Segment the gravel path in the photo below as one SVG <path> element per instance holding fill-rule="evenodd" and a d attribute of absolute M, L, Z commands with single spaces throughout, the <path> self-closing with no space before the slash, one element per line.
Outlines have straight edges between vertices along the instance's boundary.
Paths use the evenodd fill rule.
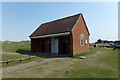
<path fill-rule="evenodd" d="M 29 62 L 30 63 L 20 64 L 15 66 L 5 67 L 7 68 L 2 68 L 2 73 L 5 73 L 14 71 L 18 70 L 23 69 L 34 66 L 44 63 L 56 60 L 57 59 L 61 59 L 59 58 L 52 58 L 48 59 L 40 60 Z M 60 58 L 63 59 L 65 58 Z M 0 68 L 0 70 L 1 70 L 1 69 Z"/>

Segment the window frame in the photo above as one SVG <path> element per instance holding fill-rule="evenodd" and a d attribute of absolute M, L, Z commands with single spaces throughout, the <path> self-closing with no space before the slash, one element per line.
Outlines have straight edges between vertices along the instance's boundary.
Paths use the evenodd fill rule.
<path fill-rule="evenodd" d="M 85 39 L 85 43 L 87 46 L 88 42 L 88 39 Z"/>

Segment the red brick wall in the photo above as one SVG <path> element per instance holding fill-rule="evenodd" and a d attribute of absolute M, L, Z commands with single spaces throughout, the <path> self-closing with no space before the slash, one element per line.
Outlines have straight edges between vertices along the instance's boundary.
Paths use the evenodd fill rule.
<path fill-rule="evenodd" d="M 44 38 L 45 42 L 45 53 L 51 53 L 50 47 L 51 47 L 50 43 L 50 41 L 51 43 L 50 38 Z"/>
<path fill-rule="evenodd" d="M 70 35 L 66 36 L 62 36 L 58 37 L 59 41 L 59 54 L 63 54 L 70 55 L 70 45 L 71 47 L 70 42 Z M 64 52 L 64 50 L 65 50 L 65 51 Z"/>
<path fill-rule="evenodd" d="M 45 53 L 50 53 L 50 38 L 39 38 L 35 39 L 31 39 L 31 48 L 32 52 L 39 53 L 41 52 L 41 46 L 42 48 L 41 41 L 41 40 L 45 40 Z"/>
<path fill-rule="evenodd" d="M 40 42 L 39 39 L 31 39 L 31 48 L 32 52 L 34 52 L 38 53 L 40 50 L 40 44 L 39 46 Z"/>
<path fill-rule="evenodd" d="M 73 28 L 72 30 L 72 34 L 73 46 L 73 55 L 78 54 L 85 52 L 89 52 L 90 50 L 90 48 L 89 43 L 82 46 L 80 44 L 80 34 L 83 33 L 84 35 L 84 39 L 87 39 L 89 42 L 89 33 L 87 31 L 86 26 L 84 22 L 83 18 L 80 14 L 80 16 L 77 22 Z"/>

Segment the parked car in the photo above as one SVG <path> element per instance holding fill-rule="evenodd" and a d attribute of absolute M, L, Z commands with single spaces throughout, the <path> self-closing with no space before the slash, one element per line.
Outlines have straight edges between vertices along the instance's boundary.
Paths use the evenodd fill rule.
<path fill-rule="evenodd" d="M 114 48 L 115 46 L 115 44 L 108 44 L 110 45 L 105 45 L 105 47 L 110 48 Z"/>
<path fill-rule="evenodd" d="M 115 45 L 113 49 L 117 49 L 120 50 L 120 45 Z"/>

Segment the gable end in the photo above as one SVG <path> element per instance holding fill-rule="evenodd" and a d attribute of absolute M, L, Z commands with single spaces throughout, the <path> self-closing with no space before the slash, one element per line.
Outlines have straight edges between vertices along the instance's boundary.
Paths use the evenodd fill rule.
<path fill-rule="evenodd" d="M 72 31 L 73 31 L 79 21 L 79 20 L 81 17 L 85 25 L 87 31 L 90 36 L 90 34 L 86 24 L 85 20 L 82 13 L 80 13 L 80 15 L 78 19 L 72 29 Z"/>

